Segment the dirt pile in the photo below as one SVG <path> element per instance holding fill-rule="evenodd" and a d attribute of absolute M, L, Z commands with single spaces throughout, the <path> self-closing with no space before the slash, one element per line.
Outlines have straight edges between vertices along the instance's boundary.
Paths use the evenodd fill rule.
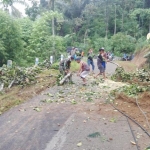
<path fill-rule="evenodd" d="M 135 64 L 138 68 L 143 66 L 145 63 L 147 59 L 143 57 L 149 52 L 150 52 L 150 50 L 148 47 L 147 49 L 143 49 L 135 53 L 135 54 L 134 58 L 131 62 Z"/>
<path fill-rule="evenodd" d="M 123 94 L 123 93 L 117 95 L 115 103 L 117 108 L 124 112 L 128 115 L 134 119 L 142 126 L 149 131 L 150 131 L 148 124 L 147 125 L 146 120 L 143 113 L 142 114 L 141 109 L 146 115 L 149 123 L 150 121 L 150 108 L 149 110 L 150 102 L 150 92 L 144 92 L 143 94 L 137 97 L 128 97 L 128 96 Z M 140 107 L 140 109 L 138 108 Z M 139 107 L 138 106 L 139 104 Z"/>

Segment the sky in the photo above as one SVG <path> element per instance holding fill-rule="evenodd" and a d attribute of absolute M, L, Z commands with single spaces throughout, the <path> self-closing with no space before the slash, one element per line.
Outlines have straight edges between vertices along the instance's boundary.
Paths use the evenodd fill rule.
<path fill-rule="evenodd" d="M 25 12 L 25 8 L 26 8 L 24 5 L 16 3 L 15 5 L 14 3 L 15 8 L 16 8 L 21 12 L 23 16 L 26 16 Z M 31 1 L 27 0 L 24 1 L 29 5 L 30 8 L 32 6 Z"/>
<path fill-rule="evenodd" d="M 22 14 L 24 16 L 26 16 L 25 11 L 26 6 L 23 5 L 18 3 L 14 3 L 13 6 L 19 10 Z M 31 0 L 25 0 L 25 1 L 29 6 L 30 8 L 32 5 Z M 10 12 L 11 12 L 10 6 L 9 8 Z M 0 6 L 1 9 L 3 7 L 1 6 Z"/>

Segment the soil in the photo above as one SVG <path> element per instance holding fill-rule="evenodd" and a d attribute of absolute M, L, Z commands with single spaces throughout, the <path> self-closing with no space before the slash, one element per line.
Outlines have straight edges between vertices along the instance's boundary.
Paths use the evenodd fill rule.
<path fill-rule="evenodd" d="M 140 95 L 136 98 L 137 97 L 133 98 L 128 97 L 122 93 L 117 95 L 115 102 L 116 107 L 123 112 L 128 115 L 132 118 L 137 122 L 144 128 L 149 132 L 150 132 L 150 108 L 149 110 L 150 106 L 150 92 L 145 92 L 141 95 Z M 147 117 L 147 119 L 149 123 L 148 125 L 145 117 L 143 113 L 141 112 L 143 111 Z M 138 103 L 140 107 L 140 110 L 137 104 L 137 103 L 138 101 Z M 136 101 L 137 99 L 137 102 Z"/>
<path fill-rule="evenodd" d="M 150 92 L 143 92 L 143 93 L 138 95 L 137 98 L 136 97 L 132 98 L 133 97 L 128 97 L 128 96 L 122 93 L 117 93 L 116 99 L 115 102 L 117 108 L 124 112 L 128 115 L 134 119 L 142 126 L 147 130 L 150 132 L 150 97 Z M 124 71 L 131 72 L 135 71 L 136 67 L 142 66 L 145 61 L 145 58 L 143 57 L 148 51 L 148 49 L 145 49 L 147 50 L 137 52 L 134 59 L 130 62 L 126 61 L 122 61 L 118 62 L 116 62 L 126 70 Z M 138 106 L 137 107 L 136 99 L 138 100 L 139 105 L 143 111 L 143 112 L 147 112 L 145 113 L 149 122 L 149 124 L 146 123 L 146 120 L 143 114 L 140 110 Z M 142 85 L 148 86 L 149 85 L 148 81 L 147 83 L 142 82 L 137 84 Z M 137 83 L 136 81 L 129 81 L 130 84 Z"/>
<path fill-rule="evenodd" d="M 136 71 L 137 66 L 133 63 L 130 61 L 116 61 L 116 62 L 118 65 L 123 67 L 126 72 L 132 72 Z"/>
<path fill-rule="evenodd" d="M 144 54 L 145 56 L 150 50 L 149 48 L 142 50 L 135 53 L 135 57 L 134 58 L 131 62 L 137 66 L 138 68 L 142 67 L 145 63 L 146 62 L 146 58 L 144 58 Z"/>
<path fill-rule="evenodd" d="M 122 111 L 122 112 L 126 114 L 130 117 L 132 118 L 138 123 L 150 134 L 150 92 L 142 92 L 144 93 L 137 95 L 139 96 L 132 98 L 134 97 L 129 97 L 123 93 L 118 93 L 116 94 L 116 98 L 114 102 L 115 107 Z M 136 53 L 134 59 L 131 61 L 118 61 L 117 63 L 124 68 L 126 72 L 133 72 L 137 69 L 135 68 L 139 68 L 143 67 L 146 61 L 146 60 L 144 57 L 144 56 L 149 50 L 150 49 L 145 49 L 147 50 L 140 51 Z M 137 84 L 147 86 L 149 85 L 148 81 L 147 83 L 142 82 Z M 138 82 L 136 81 L 132 81 L 134 80 L 128 82 L 131 84 L 136 83 Z M 145 143 L 145 142 L 140 139 L 138 142 Z M 139 136 L 138 134 L 137 137 L 140 137 L 142 134 Z M 138 106 L 139 104 L 139 108 Z"/>

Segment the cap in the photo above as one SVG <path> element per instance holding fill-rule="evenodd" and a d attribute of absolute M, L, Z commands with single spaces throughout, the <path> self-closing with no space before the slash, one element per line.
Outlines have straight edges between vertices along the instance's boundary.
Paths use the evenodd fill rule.
<path fill-rule="evenodd" d="M 81 60 L 81 57 L 76 57 L 75 60 Z"/>
<path fill-rule="evenodd" d="M 100 50 L 104 50 L 104 47 L 101 47 Z"/>

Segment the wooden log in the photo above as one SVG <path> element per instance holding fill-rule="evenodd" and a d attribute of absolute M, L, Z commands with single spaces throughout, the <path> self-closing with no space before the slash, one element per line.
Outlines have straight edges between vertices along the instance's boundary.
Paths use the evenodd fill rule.
<path fill-rule="evenodd" d="M 4 83 L 2 82 L 0 82 L 0 90 L 1 92 L 4 88 Z"/>
<path fill-rule="evenodd" d="M 69 78 L 73 75 L 70 73 L 69 73 L 58 83 L 61 85 Z"/>
<path fill-rule="evenodd" d="M 9 88 L 11 88 L 14 82 L 15 82 L 15 78 L 14 80 L 12 80 L 8 87 Z"/>

